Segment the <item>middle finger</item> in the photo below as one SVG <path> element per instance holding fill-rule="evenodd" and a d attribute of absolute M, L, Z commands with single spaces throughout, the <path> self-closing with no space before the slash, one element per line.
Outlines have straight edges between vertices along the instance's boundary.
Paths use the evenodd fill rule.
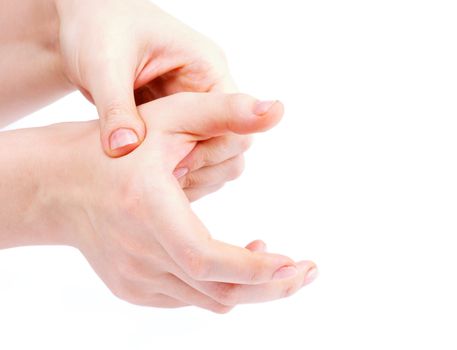
<path fill-rule="evenodd" d="M 178 178 L 180 174 L 185 173 L 184 168 L 187 172 L 191 172 L 201 168 L 216 165 L 243 153 L 248 150 L 252 142 L 252 137 L 248 135 L 239 135 L 232 133 L 227 133 L 227 134 L 209 139 L 205 141 L 200 141 L 190 153 L 176 166 L 175 174 Z"/>

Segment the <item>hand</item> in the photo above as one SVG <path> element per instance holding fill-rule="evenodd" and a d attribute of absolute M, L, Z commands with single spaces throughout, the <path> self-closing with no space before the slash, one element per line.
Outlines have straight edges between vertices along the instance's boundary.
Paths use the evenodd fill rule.
<path fill-rule="evenodd" d="M 195 305 L 217 312 L 225 312 L 237 304 L 267 301 L 290 295 L 312 280 L 315 273 L 315 265 L 308 261 L 296 263 L 286 256 L 264 252 L 263 242 L 252 242 L 246 249 L 227 244 L 212 238 L 204 226 L 191 210 L 189 203 L 173 173 L 177 165 L 189 158 L 199 142 L 228 133 L 247 134 L 266 130 L 276 124 L 282 116 L 282 104 L 277 102 L 267 108 L 249 96 L 240 94 L 230 95 L 211 93 L 180 93 L 139 107 L 139 111 L 144 116 L 148 129 L 148 136 L 135 152 L 114 161 L 95 151 L 97 127 L 93 122 L 70 126 L 73 137 L 65 136 L 66 141 L 75 143 L 62 150 L 63 166 L 69 178 L 60 190 L 53 181 L 53 189 L 58 197 L 64 190 L 74 198 L 66 200 L 73 216 L 68 222 L 78 222 L 79 227 L 71 244 L 79 248 L 102 279 L 117 296 L 136 304 L 164 307 Z"/>
<path fill-rule="evenodd" d="M 189 201 L 192 202 L 205 196 L 222 188 L 226 182 L 233 180 L 239 177 L 244 169 L 244 157 L 243 153 L 251 146 L 252 138 L 246 135 L 239 135 L 230 133 L 221 136 L 217 136 L 197 143 L 192 152 L 181 161 L 173 173 L 178 180 L 181 187 L 184 191 Z"/>
<path fill-rule="evenodd" d="M 203 92 L 214 91 L 233 92 L 237 89 L 229 73 L 223 52 L 207 38 L 179 22 L 146 0 L 55 0 L 60 22 L 60 47 L 65 73 L 71 83 L 77 86 L 89 100 L 96 104 L 100 116 L 102 145 L 106 153 L 113 157 L 122 156 L 132 151 L 142 142 L 146 133 L 144 123 L 135 106 L 177 92 L 188 91 Z M 242 145 L 247 142 L 238 137 Z"/>

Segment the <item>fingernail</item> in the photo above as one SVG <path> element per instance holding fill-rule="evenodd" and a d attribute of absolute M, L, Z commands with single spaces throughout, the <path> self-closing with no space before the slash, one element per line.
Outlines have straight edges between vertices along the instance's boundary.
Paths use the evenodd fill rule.
<path fill-rule="evenodd" d="M 185 175 L 189 172 L 189 169 L 187 168 L 178 168 L 174 170 L 173 175 L 178 179 Z"/>
<path fill-rule="evenodd" d="M 315 280 L 318 274 L 318 271 L 316 267 L 312 267 L 307 273 L 304 280 L 303 285 L 304 286 L 309 284 Z"/>
<path fill-rule="evenodd" d="M 260 240 L 259 239 L 256 243 L 256 249 L 254 249 L 254 251 L 261 252 L 265 252 L 267 249 L 266 243 Z"/>
<path fill-rule="evenodd" d="M 265 242 L 261 241 L 259 241 L 259 251 L 265 252 L 267 250 L 267 246 Z"/>
<path fill-rule="evenodd" d="M 138 143 L 139 140 L 137 135 L 136 134 L 133 130 L 124 128 L 120 128 L 115 131 L 111 134 L 110 141 L 110 146 L 111 150 L 114 150 L 123 147 L 127 145 Z"/>
<path fill-rule="evenodd" d="M 278 100 L 271 100 L 267 101 L 258 101 L 255 106 L 253 111 L 256 115 L 261 116 L 267 113 L 271 108 L 277 101 Z"/>
<path fill-rule="evenodd" d="M 276 271 L 273 276 L 273 280 L 278 280 L 293 277 L 298 273 L 298 269 L 294 266 L 283 266 Z"/>

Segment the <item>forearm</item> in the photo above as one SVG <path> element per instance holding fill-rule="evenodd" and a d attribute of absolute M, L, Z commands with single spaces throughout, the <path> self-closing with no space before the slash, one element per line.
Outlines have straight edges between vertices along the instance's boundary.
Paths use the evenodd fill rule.
<path fill-rule="evenodd" d="M 1 25 L 0 38 L 0 74 L 2 81 L 0 88 L 0 127 L 5 125 L 61 97 L 73 89 L 64 74 L 58 46 L 59 22 L 53 0 L 3 0 L 0 5 L 0 21 Z"/>
<path fill-rule="evenodd" d="M 46 244 L 71 244 L 71 235 L 76 226 L 68 209 L 74 194 L 67 180 L 72 177 L 66 174 L 70 157 L 65 152 L 69 153 L 73 142 L 71 138 L 77 132 L 60 124 L 55 126 L 40 128 L 17 130 L 0 133 L 0 249 L 16 246 Z"/>

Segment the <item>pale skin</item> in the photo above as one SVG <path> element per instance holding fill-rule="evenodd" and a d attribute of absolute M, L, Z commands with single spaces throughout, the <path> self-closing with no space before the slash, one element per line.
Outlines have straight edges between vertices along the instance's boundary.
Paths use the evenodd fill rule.
<path fill-rule="evenodd" d="M 117 157 L 127 154 L 138 146 L 147 134 L 144 122 L 135 105 L 178 92 L 188 91 L 201 92 L 236 92 L 237 88 L 231 76 L 222 50 L 208 38 L 185 25 L 146 0 L 3 0 L 0 9 L 0 21 L 2 28 L 0 35 L 0 70 L 8 76 L 9 86 L 0 86 L 0 112 L 4 123 L 28 113 L 75 89 L 79 89 L 96 106 L 99 113 L 101 145 L 108 156 Z"/>
<path fill-rule="evenodd" d="M 44 128 L 20 130 L 0 133 L 0 160 L 2 175 L 0 186 L 0 248 L 40 244 L 61 244 L 74 246 L 80 250 L 112 291 L 123 299 L 137 304 L 164 307 L 195 305 L 217 312 L 226 312 L 236 304 L 271 300 L 290 295 L 316 277 L 315 264 L 309 261 L 295 262 L 287 257 L 267 253 L 263 241 L 253 241 L 244 248 L 235 247 L 213 240 L 190 208 L 189 203 L 222 187 L 224 183 L 239 176 L 243 169 L 243 154 L 251 143 L 250 134 L 272 127 L 282 117 L 282 105 L 276 101 L 259 102 L 249 96 L 221 94 L 236 91 L 221 50 L 208 39 L 177 21 L 147 1 L 97 0 L 6 0 L 1 3 L 0 60 L 0 127 L 78 88 L 98 108 L 100 122 L 61 124 Z M 182 91 L 194 91 L 211 93 L 185 93 L 164 97 Z"/>
<path fill-rule="evenodd" d="M 203 224 L 193 213 L 189 204 L 189 188 L 183 188 L 172 172 L 181 161 L 195 167 L 204 166 L 195 172 L 204 171 L 206 159 L 193 158 L 198 147 L 228 133 L 243 135 L 267 130 L 276 124 L 282 116 L 283 108 L 280 102 L 260 102 L 248 95 L 212 93 L 181 93 L 140 106 L 139 110 L 148 128 L 148 136 L 138 149 L 126 156 L 118 159 L 109 159 L 97 145 L 99 128 L 97 122 L 67 123 L 41 128 L 12 131 L 0 133 L 0 163 L 2 167 L 2 181 L 0 185 L 0 198 L 3 204 L 0 214 L 0 248 L 26 245 L 49 244 L 71 245 L 80 250 L 94 269 L 114 294 L 131 303 L 160 307 L 178 307 L 194 305 L 222 314 L 238 304 L 269 301 L 291 295 L 314 279 L 316 272 L 315 264 L 310 261 L 295 261 L 287 256 L 265 252 L 264 242 L 256 241 L 243 248 L 227 244 L 212 238 Z M 238 172 L 226 174 L 228 180 L 237 176 L 241 171 L 241 163 L 235 160 Z"/>
<path fill-rule="evenodd" d="M 0 72 L 3 82 L 0 86 L 0 127 L 44 106 L 76 89 L 80 90 L 91 102 L 95 102 L 100 115 L 100 138 L 103 149 L 108 156 L 117 157 L 127 154 L 137 147 L 146 134 L 143 119 L 138 113 L 136 104 L 142 104 L 163 96 L 182 91 L 204 92 L 209 91 L 234 92 L 236 88 L 221 50 L 212 41 L 181 23 L 146 0 L 3 0 L 0 9 L 0 22 L 2 26 L 0 33 Z M 200 157 L 215 155 L 210 164 L 215 166 L 243 153 L 250 141 L 248 135 L 234 135 L 229 133 L 198 149 L 203 153 Z M 115 149 L 110 148 L 110 135 L 118 129 L 131 142 L 124 130 L 133 130 L 139 140 Z M 201 191 L 193 191 L 192 200 L 217 188 L 209 171 L 208 182 L 200 171 L 198 184 L 191 186 L 206 188 Z M 181 163 L 175 174 L 186 182 L 195 182 L 194 170 Z M 235 172 L 236 162 L 224 164 L 228 172 Z"/>

